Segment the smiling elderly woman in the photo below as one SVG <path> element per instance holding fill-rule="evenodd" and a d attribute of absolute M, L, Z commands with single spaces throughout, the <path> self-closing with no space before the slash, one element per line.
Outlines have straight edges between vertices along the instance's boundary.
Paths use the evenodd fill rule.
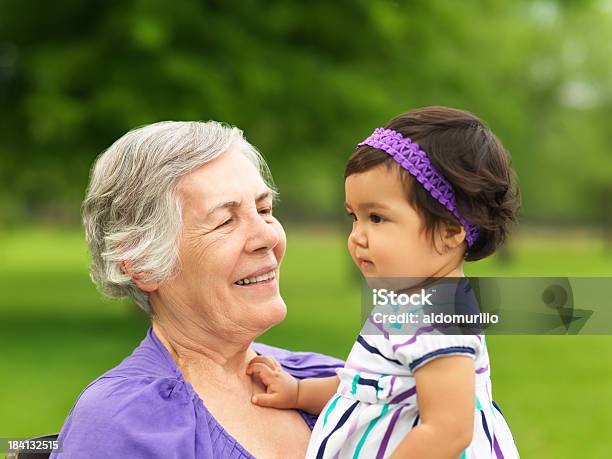
<path fill-rule="evenodd" d="M 248 362 L 259 354 L 275 357 L 285 370 L 299 378 L 332 376 L 343 362 L 319 354 L 289 351 L 253 342 L 258 336 L 285 318 L 286 308 L 278 289 L 279 269 L 286 246 L 284 230 L 271 213 L 275 193 L 267 167 L 259 153 L 243 138 L 241 130 L 213 122 L 161 122 L 126 133 L 96 160 L 83 209 L 83 221 L 92 258 L 91 275 L 101 292 L 113 297 L 130 297 L 151 316 L 152 325 L 143 341 L 123 362 L 92 382 L 79 396 L 60 433 L 63 451 L 52 456 L 60 458 L 105 457 L 147 458 L 303 458 L 315 417 L 303 412 L 259 407 L 250 402 L 253 394 L 266 392 L 264 387 L 245 373 Z"/>

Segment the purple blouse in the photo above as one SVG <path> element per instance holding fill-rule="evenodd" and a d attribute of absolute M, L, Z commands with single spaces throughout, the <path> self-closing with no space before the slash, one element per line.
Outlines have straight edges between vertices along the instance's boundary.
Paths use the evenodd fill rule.
<path fill-rule="evenodd" d="M 63 459 L 76 458 L 168 458 L 254 458 L 251 454 L 232 437 L 212 416 L 190 384 L 185 380 L 168 351 L 150 328 L 146 336 L 137 348 L 117 366 L 96 379 L 85 388 L 77 399 L 62 428 L 59 438 L 62 443 L 62 452 L 52 454 L 51 458 Z M 251 347 L 259 354 L 270 355 L 277 359 L 284 369 L 297 378 L 334 376 L 336 369 L 345 365 L 341 360 L 312 352 L 294 352 L 255 342 Z M 317 417 L 303 412 L 299 411 L 310 429 L 314 427 Z"/>

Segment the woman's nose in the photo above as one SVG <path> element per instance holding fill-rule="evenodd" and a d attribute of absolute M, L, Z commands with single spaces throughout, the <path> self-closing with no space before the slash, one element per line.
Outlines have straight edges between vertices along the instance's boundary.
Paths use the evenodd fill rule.
<path fill-rule="evenodd" d="M 247 231 L 248 240 L 246 246 L 246 250 L 249 252 L 253 252 L 259 250 L 271 250 L 275 248 L 280 241 L 280 236 L 272 224 L 265 220 L 261 215 L 257 214 L 257 217 L 253 217 L 249 222 L 249 227 Z"/>

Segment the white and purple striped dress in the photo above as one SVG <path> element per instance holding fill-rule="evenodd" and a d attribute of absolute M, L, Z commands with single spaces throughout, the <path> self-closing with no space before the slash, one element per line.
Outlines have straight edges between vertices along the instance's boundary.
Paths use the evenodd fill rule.
<path fill-rule="evenodd" d="M 497 404 L 493 401 L 492 394 L 488 354 L 484 335 L 453 335 L 435 334 L 431 332 L 403 335 L 384 333 L 373 335 L 360 334 L 349 355 L 344 368 L 336 370 L 341 381 L 337 392 L 323 409 L 314 428 L 306 458 L 374 458 L 379 459 L 389 457 L 411 429 L 419 424 L 419 414 L 414 373 L 419 367 L 438 357 L 452 355 L 466 355 L 474 358 L 476 371 L 474 435 L 471 444 L 461 455 L 461 459 L 482 458 L 519 458 L 512 434 Z"/>

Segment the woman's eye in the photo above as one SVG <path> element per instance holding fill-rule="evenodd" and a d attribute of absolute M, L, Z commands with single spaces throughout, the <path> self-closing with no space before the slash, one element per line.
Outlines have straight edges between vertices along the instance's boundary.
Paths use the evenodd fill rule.
<path fill-rule="evenodd" d="M 228 225 L 234 220 L 231 218 L 225 221 L 216 228 L 220 228 Z"/>
<path fill-rule="evenodd" d="M 382 223 L 384 220 L 384 218 L 376 214 L 370 214 L 370 220 L 374 223 Z"/>
<path fill-rule="evenodd" d="M 263 215 L 271 215 L 272 213 L 272 208 L 264 208 L 259 210 L 259 213 Z"/>

